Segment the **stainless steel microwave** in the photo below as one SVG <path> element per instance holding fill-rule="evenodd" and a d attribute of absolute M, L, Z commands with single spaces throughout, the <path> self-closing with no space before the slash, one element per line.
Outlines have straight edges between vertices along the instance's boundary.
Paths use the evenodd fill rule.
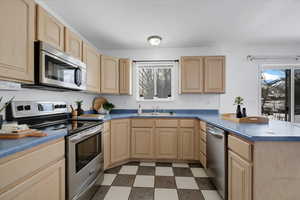
<path fill-rule="evenodd" d="M 35 42 L 35 86 L 48 86 L 56 88 L 61 88 L 75 90 L 86 90 L 86 65 L 79 60 L 69 55 L 64 52 L 57 49 L 46 43 L 39 41 Z"/>

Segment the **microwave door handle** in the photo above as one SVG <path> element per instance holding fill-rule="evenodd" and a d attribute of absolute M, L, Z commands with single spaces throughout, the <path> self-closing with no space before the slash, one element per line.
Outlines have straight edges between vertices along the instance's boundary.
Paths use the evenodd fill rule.
<path fill-rule="evenodd" d="M 79 86 L 82 84 L 82 72 L 80 68 L 76 68 L 78 69 L 75 69 L 75 75 L 74 79 L 75 77 L 74 81 L 75 79 L 75 83 L 78 87 Z"/>

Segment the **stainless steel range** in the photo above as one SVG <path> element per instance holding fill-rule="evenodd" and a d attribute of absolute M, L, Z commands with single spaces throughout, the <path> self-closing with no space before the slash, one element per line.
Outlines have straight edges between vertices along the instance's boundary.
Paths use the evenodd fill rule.
<path fill-rule="evenodd" d="M 30 128 L 32 128 L 51 132 L 51 130 L 59 130 L 66 131 L 67 134 L 65 138 L 66 144 L 66 184 L 67 188 L 66 195 L 67 195 L 66 199 L 71 200 L 86 200 L 93 196 L 97 189 L 96 182 L 103 180 L 103 156 L 101 144 L 101 136 L 103 129 L 103 122 L 99 121 L 75 121 L 70 119 L 66 103 L 62 102 L 50 102 L 28 101 L 13 101 L 8 107 L 6 111 L 6 117 L 9 122 L 11 120 L 16 121 L 20 124 L 28 124 Z"/>

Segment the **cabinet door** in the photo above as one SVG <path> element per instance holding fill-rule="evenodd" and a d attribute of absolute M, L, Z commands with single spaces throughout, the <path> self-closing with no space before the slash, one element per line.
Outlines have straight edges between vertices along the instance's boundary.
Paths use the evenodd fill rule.
<path fill-rule="evenodd" d="M 179 146 L 178 144 L 179 159 L 188 160 L 192 160 L 194 159 L 195 149 L 195 133 L 194 129 L 190 128 L 181 128 L 179 132 Z"/>
<path fill-rule="evenodd" d="M 156 128 L 155 140 L 156 150 L 156 158 L 169 159 L 177 159 L 178 144 L 177 133 L 177 128 Z"/>
<path fill-rule="evenodd" d="M 97 51 L 97 50 L 84 43 L 83 48 L 83 61 L 86 65 L 87 69 L 87 90 L 91 92 L 101 93 L 100 92 L 100 56 Z"/>
<path fill-rule="evenodd" d="M 0 195 L 0 200 L 58 200 L 65 200 L 65 161 L 64 159 L 48 167 L 34 175 L 30 177 L 16 186 L 4 193 Z"/>
<path fill-rule="evenodd" d="M 205 80 L 204 85 L 204 92 L 207 93 L 224 93 L 225 91 L 225 57 L 221 56 L 213 56 L 209 57 L 205 57 L 204 66 L 204 70 L 205 74 L 204 79 Z"/>
<path fill-rule="evenodd" d="M 154 136 L 153 129 L 151 128 L 132 128 L 132 140 L 131 145 L 132 157 L 135 158 L 154 158 Z"/>
<path fill-rule="evenodd" d="M 1 26 L 0 31 L 0 36 L 1 40 L 0 45 L 0 79 L 5 80 L 10 80 L 20 82 L 30 83 L 34 81 L 33 79 L 34 49 L 34 37 L 35 17 L 34 19 L 35 11 L 35 4 L 33 0 L 2 0 L 0 3 L 0 22 Z"/>
<path fill-rule="evenodd" d="M 129 159 L 130 155 L 130 121 L 127 119 L 123 119 L 121 120 L 113 120 L 111 123 L 111 162 L 113 163 Z"/>
<path fill-rule="evenodd" d="M 202 93 L 203 91 L 203 86 L 204 82 L 203 77 L 204 76 L 203 57 L 199 57 L 195 56 L 196 57 L 182 57 L 181 60 L 181 92 L 184 93 Z"/>
<path fill-rule="evenodd" d="M 105 131 L 102 135 L 102 150 L 104 157 L 104 170 L 108 168 L 111 162 L 111 156 L 110 154 L 111 152 L 110 147 L 111 149 L 111 145 L 110 132 L 109 131 Z"/>
<path fill-rule="evenodd" d="M 248 162 L 246 161 L 236 154 L 229 150 L 228 157 L 228 194 L 229 200 L 251 200 L 252 198 L 252 165 Z"/>
<path fill-rule="evenodd" d="M 120 82 L 119 86 L 120 88 L 120 94 L 124 94 L 131 95 L 131 63 L 130 59 L 120 59 L 119 61 L 120 79 L 119 78 Z"/>
<path fill-rule="evenodd" d="M 65 52 L 69 54 L 75 58 L 82 60 L 82 48 L 83 42 L 81 38 L 74 33 L 69 30 L 70 29 L 65 28 Z"/>
<path fill-rule="evenodd" d="M 54 47 L 63 51 L 64 49 L 64 25 L 61 23 L 55 18 L 46 12 L 42 7 L 38 6 L 37 7 L 37 39 L 46 42 Z"/>
<path fill-rule="evenodd" d="M 101 56 L 101 93 L 112 94 L 118 94 L 119 92 L 119 59 L 113 57 L 105 56 Z"/>

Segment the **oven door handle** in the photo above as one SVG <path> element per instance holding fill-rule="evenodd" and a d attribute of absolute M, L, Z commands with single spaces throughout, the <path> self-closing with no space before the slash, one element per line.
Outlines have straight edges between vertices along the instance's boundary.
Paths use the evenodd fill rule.
<path fill-rule="evenodd" d="M 95 130 L 97 129 L 95 129 L 84 132 L 84 131 L 81 133 L 70 138 L 70 140 L 71 142 L 76 143 L 84 139 L 94 135 L 101 134 L 102 130 L 102 128 L 100 129 Z"/>

